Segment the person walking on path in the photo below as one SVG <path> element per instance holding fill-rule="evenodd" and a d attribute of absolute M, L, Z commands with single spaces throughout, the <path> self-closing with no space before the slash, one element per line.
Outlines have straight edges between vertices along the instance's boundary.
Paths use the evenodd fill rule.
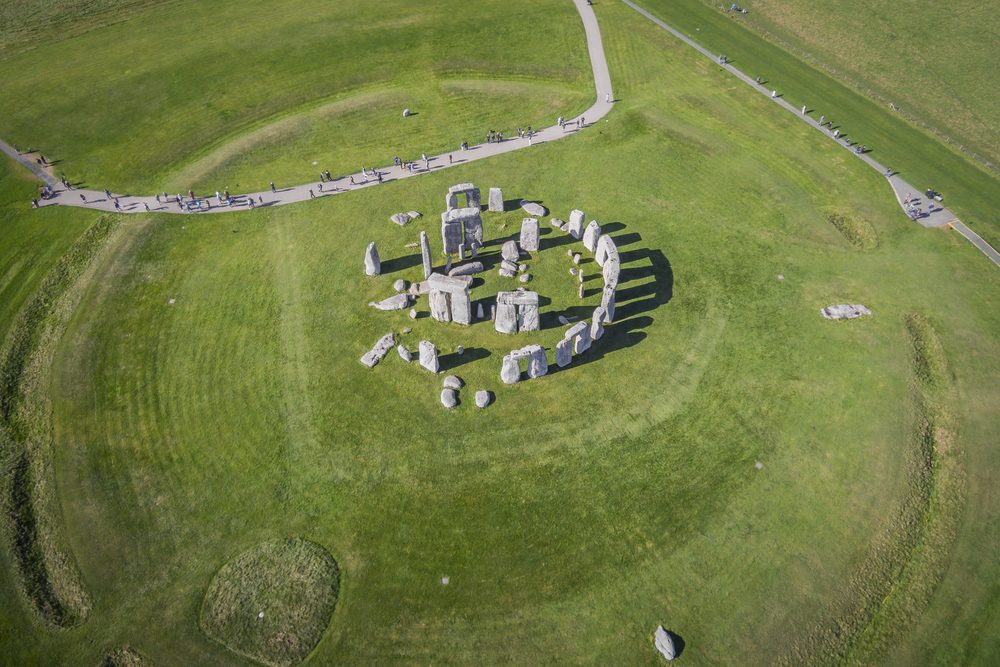
<path fill-rule="evenodd" d="M 805 105 L 803 105 L 801 109 L 801 114 L 804 115 L 805 115 L 807 110 L 807 106 Z"/>
<path fill-rule="evenodd" d="M 314 199 L 315 197 L 315 195 L 312 189 L 309 189 L 308 191 L 310 198 Z"/>
<path fill-rule="evenodd" d="M 777 96 L 776 90 L 772 89 L 771 96 L 772 99 L 776 98 Z"/>
<path fill-rule="evenodd" d="M 82 204 L 87 204 L 87 201 L 85 195 L 81 193 L 80 195 L 81 201 L 84 203 Z"/>
<path fill-rule="evenodd" d="M 272 193 L 275 193 L 276 191 L 275 185 L 274 182 L 270 182 L 270 188 Z"/>
<path fill-rule="evenodd" d="M 116 211 L 121 212 L 121 206 L 118 200 L 114 200 L 114 207 Z"/>
<path fill-rule="evenodd" d="M 37 198 L 34 198 L 30 201 L 32 201 L 32 207 L 37 209 L 39 207 L 39 203 Z"/>
<path fill-rule="evenodd" d="M 148 204 L 144 202 L 143 204 L 144 208 L 147 213 L 150 212 L 150 208 Z"/>

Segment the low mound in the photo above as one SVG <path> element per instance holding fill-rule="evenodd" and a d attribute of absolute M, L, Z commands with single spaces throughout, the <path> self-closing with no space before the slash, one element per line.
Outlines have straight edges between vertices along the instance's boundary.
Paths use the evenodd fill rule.
<path fill-rule="evenodd" d="M 845 238 L 849 242 L 858 249 L 868 250 L 878 246 L 878 236 L 873 226 L 866 219 L 840 212 L 829 213 L 827 219 Z"/>
<path fill-rule="evenodd" d="M 321 546 L 302 539 L 291 539 L 264 543 L 239 555 L 223 566 L 212 580 L 203 602 L 199 622 L 202 629 L 209 637 L 237 653 L 265 664 L 280 666 L 294 665 L 303 660 L 318 644 L 330 620 L 339 593 L 339 569 L 333 557 Z"/>
<path fill-rule="evenodd" d="M 134 649 L 128 646 L 123 646 L 107 655 L 101 663 L 101 667 L 151 667 L 151 663 L 138 652 Z"/>

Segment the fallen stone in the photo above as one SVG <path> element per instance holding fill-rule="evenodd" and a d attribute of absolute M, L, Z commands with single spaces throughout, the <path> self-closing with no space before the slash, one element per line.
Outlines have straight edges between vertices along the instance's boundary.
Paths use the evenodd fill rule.
<path fill-rule="evenodd" d="M 388 311 L 401 310 L 410 306 L 410 295 L 406 294 L 397 294 L 377 302 L 369 302 L 369 306 L 382 311 Z"/>
<path fill-rule="evenodd" d="M 419 247 L 419 243 L 415 242 L 411 242 L 404 245 L 404 248 L 414 248 Z"/>
<path fill-rule="evenodd" d="M 380 362 L 395 344 L 395 337 L 393 333 L 389 333 L 378 340 L 372 349 L 361 357 L 360 362 L 371 369 Z"/>
<path fill-rule="evenodd" d="M 456 391 L 452 389 L 443 389 L 440 395 L 440 399 L 443 406 L 448 409 L 455 407 L 458 403 L 458 395 Z"/>
<path fill-rule="evenodd" d="M 510 261 L 504 258 L 501 262 L 501 268 L 514 273 L 518 272 L 519 267 L 517 263 Z"/>
<path fill-rule="evenodd" d="M 517 262 L 520 256 L 520 252 L 517 244 L 514 240 L 509 240 L 504 242 L 501 249 L 501 256 L 503 259 L 513 263 Z"/>
<path fill-rule="evenodd" d="M 371 276 L 376 276 L 380 274 L 381 269 L 379 256 L 374 242 L 372 242 L 366 247 L 364 262 L 366 275 Z"/>
<path fill-rule="evenodd" d="M 420 212 L 414 211 L 411 210 L 406 213 L 412 221 L 413 220 L 418 219 L 422 217 L 422 215 Z"/>
<path fill-rule="evenodd" d="M 412 362 L 412 353 L 404 345 L 400 344 L 397 347 L 397 351 L 401 359 L 406 362 Z"/>
<path fill-rule="evenodd" d="M 402 331 L 401 333 L 404 334 L 408 334 L 412 332 L 412 328 L 410 327 L 405 327 Z"/>
<path fill-rule="evenodd" d="M 839 304 L 829 306 L 820 310 L 824 318 L 833 320 L 842 319 L 853 319 L 873 314 L 868 308 L 860 304 Z"/>
<path fill-rule="evenodd" d="M 462 380 L 457 376 L 453 375 L 449 375 L 444 378 L 443 384 L 444 388 L 453 389 L 457 390 L 462 388 L 464 384 Z"/>
<path fill-rule="evenodd" d="M 544 217 L 548 213 L 547 209 L 539 204 L 525 200 L 521 200 L 520 205 L 523 210 L 530 215 L 536 217 Z"/>
<path fill-rule="evenodd" d="M 407 213 L 398 213 L 391 216 L 390 219 L 392 222 L 400 226 L 405 226 L 410 222 L 411 218 Z"/>
<path fill-rule="evenodd" d="M 596 251 L 597 246 L 601 233 L 600 225 L 593 219 L 587 226 L 583 234 L 583 243 L 586 249 L 592 252 Z"/>
<path fill-rule="evenodd" d="M 539 249 L 539 227 L 537 218 L 523 218 L 519 239 L 520 248 L 527 252 L 537 252 Z"/>
<path fill-rule="evenodd" d="M 569 270 L 569 274 L 572 276 L 576 276 L 577 274 L 577 269 L 572 267 Z"/>
<path fill-rule="evenodd" d="M 576 239 L 580 239 L 582 234 L 585 215 L 584 212 L 577 209 L 574 209 L 571 213 L 565 231 Z"/>
<path fill-rule="evenodd" d="M 424 340 L 419 343 L 419 359 L 421 366 L 434 373 L 440 372 L 440 365 L 438 357 L 438 351 L 434 344 L 429 341 Z"/>
<path fill-rule="evenodd" d="M 489 391 L 483 390 L 478 390 L 475 395 L 475 403 L 477 407 L 481 409 L 487 407 L 491 402 L 491 396 Z"/>
<path fill-rule="evenodd" d="M 406 280 L 402 279 L 398 279 L 393 283 L 393 287 L 396 292 L 403 292 L 407 290 L 409 286 L 409 284 Z"/>
<path fill-rule="evenodd" d="M 561 230 L 565 229 L 566 224 L 563 220 L 556 218 L 551 218 L 550 221 L 551 226 L 557 229 Z"/>
<path fill-rule="evenodd" d="M 484 271 L 484 266 L 482 262 L 474 261 L 452 268 L 448 275 L 453 277 L 471 275 Z"/>
<path fill-rule="evenodd" d="M 416 319 L 418 315 L 417 311 L 415 308 L 411 308 L 409 312 L 409 317 L 412 319 Z"/>
<path fill-rule="evenodd" d="M 519 282 L 523 283 L 524 284 L 528 283 L 531 279 L 531 274 L 525 273 L 519 276 Z"/>
<path fill-rule="evenodd" d="M 488 210 L 491 212 L 504 212 L 504 202 L 502 189 L 498 187 L 491 187 L 489 191 L 488 206 Z"/>
<path fill-rule="evenodd" d="M 659 625 L 654 634 L 654 646 L 663 656 L 668 661 L 673 661 L 676 656 L 676 650 L 674 642 L 669 633 L 664 629 L 662 625 Z"/>
<path fill-rule="evenodd" d="M 500 277 L 509 278 L 513 278 L 516 276 L 516 272 L 501 267 L 498 272 Z"/>

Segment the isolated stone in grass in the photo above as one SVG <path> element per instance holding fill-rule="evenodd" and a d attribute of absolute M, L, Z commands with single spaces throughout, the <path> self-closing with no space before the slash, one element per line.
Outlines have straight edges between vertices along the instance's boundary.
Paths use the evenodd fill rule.
<path fill-rule="evenodd" d="M 411 308 L 409 312 L 409 317 L 412 319 L 416 319 L 418 315 L 417 311 L 415 308 Z"/>
<path fill-rule="evenodd" d="M 382 311 L 388 311 L 401 310 L 407 308 L 410 304 L 410 295 L 400 293 L 377 302 L 369 302 L 369 306 Z"/>
<path fill-rule="evenodd" d="M 438 350 L 431 341 L 424 340 L 419 343 L 419 361 L 422 366 L 433 373 L 437 373 L 440 369 L 440 365 L 438 357 Z"/>
<path fill-rule="evenodd" d="M 755 467 L 757 470 L 761 470 L 763 467 L 763 463 L 758 461 L 758 462 L 755 463 Z"/>
<path fill-rule="evenodd" d="M 491 402 L 491 396 L 489 391 L 483 390 L 478 390 L 475 395 L 475 403 L 478 408 L 484 408 L 488 406 Z"/>
<path fill-rule="evenodd" d="M 410 222 L 411 218 L 407 213 L 397 213 L 390 217 L 390 221 L 400 226 L 405 226 Z"/>
<path fill-rule="evenodd" d="M 840 304 L 828 306 L 820 311 L 824 318 L 829 319 L 853 319 L 873 314 L 868 308 L 860 304 Z"/>
<path fill-rule="evenodd" d="M 453 375 L 449 375 L 445 377 L 443 384 L 444 388 L 457 390 L 461 388 L 464 384 L 462 380 L 457 376 Z"/>
<path fill-rule="evenodd" d="M 407 347 L 401 344 L 397 346 L 397 352 L 400 357 L 403 361 L 408 362 L 412 361 L 412 354 Z"/>
<path fill-rule="evenodd" d="M 454 407 L 458 404 L 458 393 L 453 389 L 445 389 L 441 391 L 440 399 L 442 404 L 445 408 L 450 409 Z"/>
<path fill-rule="evenodd" d="M 673 639 L 669 633 L 664 629 L 662 625 L 659 625 L 654 634 L 654 646 L 663 656 L 666 660 L 671 661 L 676 657 L 676 649 Z"/>
<path fill-rule="evenodd" d="M 530 215 L 536 217 L 544 217 L 548 212 L 546 208 L 537 203 L 524 200 L 521 200 L 520 205 L 523 210 Z"/>
<path fill-rule="evenodd" d="M 366 275 L 371 276 L 376 276 L 380 274 L 381 270 L 380 259 L 374 242 L 371 242 L 366 249 L 364 261 Z"/>
<path fill-rule="evenodd" d="M 388 352 L 395 344 L 395 338 L 393 333 L 389 333 L 379 339 L 371 350 L 363 355 L 360 360 L 362 364 L 366 365 L 367 367 L 372 368 L 382 360 Z"/>
<path fill-rule="evenodd" d="M 298 538 L 266 542 L 240 554 L 222 566 L 210 583 L 201 607 L 198 624 L 206 635 L 235 653 L 265 664 L 282 667 L 294 665 L 305 659 L 320 641 L 330 621 L 339 594 L 339 571 L 336 561 L 324 548 L 312 542 Z M 259 616 L 266 609 L 266 617 Z"/>

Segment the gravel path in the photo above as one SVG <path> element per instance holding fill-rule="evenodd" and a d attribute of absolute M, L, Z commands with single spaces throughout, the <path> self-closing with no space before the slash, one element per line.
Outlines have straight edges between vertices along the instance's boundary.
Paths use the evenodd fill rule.
<path fill-rule="evenodd" d="M 728 63 L 720 63 L 721 54 L 713 53 L 630 0 L 623 0 L 624 3 L 660 27 L 713 61 L 761 94 L 769 97 L 776 104 L 794 114 L 806 123 L 845 149 L 850 151 L 886 178 L 899 204 L 906 214 L 924 227 L 939 227 L 950 226 L 961 234 L 986 255 L 995 265 L 1000 266 L 1000 254 L 985 241 L 957 219 L 955 214 L 935 201 L 924 196 L 924 191 L 914 186 L 865 153 L 856 153 L 854 143 L 836 136 L 834 129 L 820 124 L 807 109 L 805 113 L 784 100 L 779 91 L 758 84 L 754 79 Z"/>
<path fill-rule="evenodd" d="M 222 204 L 208 193 L 196 193 L 193 201 L 184 192 L 181 203 L 176 202 L 177 193 L 170 193 L 169 199 L 152 196 L 113 193 L 110 198 L 102 191 L 82 189 L 66 189 L 52 173 L 35 162 L 36 155 L 19 154 L 6 144 L 0 142 L 0 149 L 28 168 L 40 179 L 55 189 L 54 197 L 39 202 L 41 207 L 58 205 L 79 207 L 114 212 L 116 201 L 123 213 L 151 212 L 205 214 L 249 210 L 252 201 L 255 207 L 273 207 L 307 201 L 311 199 L 335 196 L 358 189 L 379 186 L 379 181 L 372 171 L 343 175 L 325 183 L 313 182 L 300 185 L 277 187 L 273 190 L 236 194 L 231 197 L 232 205 Z M 614 104 L 611 81 L 597 20 L 587 0 L 573 0 L 583 22 L 593 72 L 596 98 L 594 104 L 579 116 L 568 120 L 563 128 L 556 125 L 536 131 L 531 139 L 507 138 L 498 143 L 486 143 L 448 153 L 428 157 L 426 164 L 422 160 L 411 170 L 393 165 L 375 168 L 384 183 L 432 172 L 561 139 L 586 129 L 608 114 Z"/>

